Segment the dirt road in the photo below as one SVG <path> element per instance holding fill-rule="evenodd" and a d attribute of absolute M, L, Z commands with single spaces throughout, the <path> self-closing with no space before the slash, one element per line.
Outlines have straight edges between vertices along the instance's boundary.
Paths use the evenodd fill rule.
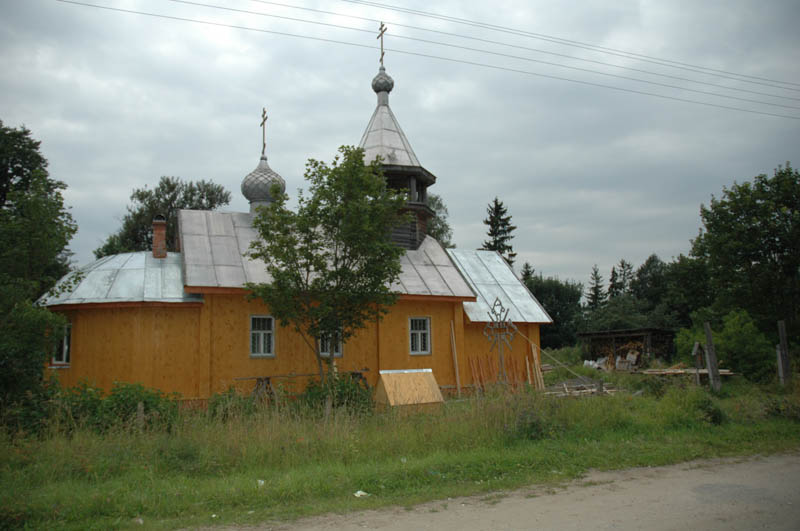
<path fill-rule="evenodd" d="M 374 529 L 389 531 L 413 530 L 461 531 L 530 529 L 567 531 L 612 529 L 629 530 L 800 530 L 800 453 L 759 458 L 696 461 L 668 467 L 642 468 L 613 472 L 595 472 L 564 487 L 537 487 L 510 492 L 438 501 L 418 506 L 410 510 L 395 508 L 342 515 L 328 515 L 300 520 L 291 524 L 262 526 L 255 529 L 283 531 L 359 530 Z"/>

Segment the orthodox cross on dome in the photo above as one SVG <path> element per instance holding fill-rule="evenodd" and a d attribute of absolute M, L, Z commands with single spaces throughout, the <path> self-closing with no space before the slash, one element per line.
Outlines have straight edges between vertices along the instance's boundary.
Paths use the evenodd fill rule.
<path fill-rule="evenodd" d="M 262 117 L 261 123 L 262 131 L 262 158 L 265 154 L 266 141 L 265 138 L 265 125 L 268 117 L 265 108 L 262 108 L 262 113 L 261 117 Z"/>
<path fill-rule="evenodd" d="M 381 48 L 380 63 L 383 68 L 384 50 L 384 40 L 383 38 L 387 28 L 381 20 L 378 36 L 375 38 L 380 39 L 381 43 Z"/>

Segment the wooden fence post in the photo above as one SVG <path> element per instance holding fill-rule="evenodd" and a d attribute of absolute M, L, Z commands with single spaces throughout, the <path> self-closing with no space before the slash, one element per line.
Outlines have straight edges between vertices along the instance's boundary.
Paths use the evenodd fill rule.
<path fill-rule="evenodd" d="M 456 347 L 456 342 L 454 330 L 454 323 L 452 319 L 450 323 L 451 339 L 451 344 L 454 367 L 455 377 L 456 375 L 457 395 L 460 399 L 461 396 L 461 391 L 460 372 L 459 368 L 457 352 Z"/>
<path fill-rule="evenodd" d="M 776 344 L 776 351 L 777 367 L 779 384 L 782 386 L 785 386 L 784 371 L 781 346 L 780 344 Z"/>
<path fill-rule="evenodd" d="M 699 342 L 695 342 L 692 351 L 692 357 L 695 362 L 696 373 L 695 371 L 695 383 L 699 386 L 701 382 L 699 370 L 702 369 L 702 360 L 699 352 L 700 346 Z"/>
<path fill-rule="evenodd" d="M 779 369 L 779 376 L 781 376 L 781 385 L 787 385 L 791 383 L 791 365 L 789 355 L 785 324 L 785 320 L 780 320 L 778 323 L 779 337 L 780 341 L 779 346 L 779 357 L 778 361 Z"/>
<path fill-rule="evenodd" d="M 713 343 L 712 333 L 709 322 L 705 322 L 704 327 L 706 338 L 706 346 L 705 350 L 706 364 L 710 383 L 712 388 L 715 392 L 719 392 L 721 388 L 721 384 L 717 360 Z"/>

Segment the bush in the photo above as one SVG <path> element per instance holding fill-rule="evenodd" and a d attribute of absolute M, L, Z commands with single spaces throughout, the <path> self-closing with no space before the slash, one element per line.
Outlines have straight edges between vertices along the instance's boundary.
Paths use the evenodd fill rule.
<path fill-rule="evenodd" d="M 20 396 L 12 403 L 1 410 L 0 423 L 10 435 L 19 435 L 23 436 L 27 434 L 40 435 L 45 432 L 54 414 L 56 404 L 60 391 L 59 383 L 54 379 L 47 379 L 37 386 L 29 390 Z"/>
<path fill-rule="evenodd" d="M 257 404 L 256 399 L 250 396 L 243 396 L 236 392 L 235 387 L 231 387 L 223 393 L 216 393 L 209 398 L 208 405 L 208 412 L 212 418 L 217 418 L 225 422 L 233 419 L 251 415 L 257 410 Z"/>
<path fill-rule="evenodd" d="M 103 422 L 103 427 L 109 427 L 113 425 L 126 425 L 130 426 L 137 421 L 139 403 L 143 404 L 144 421 L 146 426 L 150 427 L 161 426 L 169 428 L 176 419 L 178 411 L 177 394 L 168 395 L 158 390 L 145 388 L 142 384 L 117 383 L 113 387 L 111 393 L 103 401 L 100 416 Z"/>
<path fill-rule="evenodd" d="M 582 364 L 583 358 L 582 350 L 580 346 L 572 346 L 555 349 L 544 348 L 542 359 L 542 363 L 550 364 L 554 364 L 553 358 L 568 366 L 578 365 Z"/>
<path fill-rule="evenodd" d="M 103 390 L 92 386 L 85 380 L 75 386 L 62 391 L 60 395 L 59 406 L 59 421 L 65 421 L 69 427 L 83 426 L 100 429 L 104 423 L 102 416 L 103 398 Z"/>
<path fill-rule="evenodd" d="M 519 404 L 509 425 L 505 426 L 506 437 L 510 440 L 520 440 L 533 441 L 557 437 L 565 429 L 558 417 L 558 411 L 562 404 L 557 400 L 538 397 L 533 397 L 532 399 Z"/>
<path fill-rule="evenodd" d="M 676 428 L 710 424 L 715 425 L 721 424 L 726 420 L 726 416 L 716 400 L 704 389 L 693 387 L 682 389 L 672 386 L 658 403 L 658 415 L 661 422 L 667 427 Z"/>
<path fill-rule="evenodd" d="M 373 410 L 373 402 L 372 393 L 363 378 L 358 378 L 348 374 L 340 375 L 330 374 L 324 384 L 314 381 L 310 383 L 300 397 L 300 402 L 315 411 L 323 411 L 330 396 L 332 408 L 343 408 L 358 414 L 365 414 Z"/>
<path fill-rule="evenodd" d="M 771 380 L 776 373 L 775 350 L 764 334 L 759 331 L 753 320 L 745 310 L 734 310 L 723 317 L 721 329 L 716 331 L 713 336 L 715 351 L 720 365 L 742 375 L 750 381 L 763 383 Z M 694 326 L 690 329 L 683 329 L 678 332 L 676 339 L 676 346 L 683 359 L 692 365 L 694 361 L 688 359 L 695 341 L 704 346 L 706 341 L 701 313 L 693 314 Z"/>

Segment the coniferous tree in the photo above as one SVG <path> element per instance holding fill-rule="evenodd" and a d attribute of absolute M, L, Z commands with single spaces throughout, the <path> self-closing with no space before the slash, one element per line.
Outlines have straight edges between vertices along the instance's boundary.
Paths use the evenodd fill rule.
<path fill-rule="evenodd" d="M 625 294 L 630 293 L 632 283 L 634 276 L 632 264 L 621 258 L 619 263 L 617 266 L 619 281 L 621 289 L 621 294 Z"/>
<path fill-rule="evenodd" d="M 587 303 L 587 308 L 593 311 L 599 309 L 606 301 L 607 295 L 603 287 L 603 280 L 602 275 L 600 275 L 598 266 L 595 264 L 592 269 L 588 289 L 586 293 Z"/>
<path fill-rule="evenodd" d="M 530 286 L 531 281 L 533 280 L 534 274 L 534 269 L 529 262 L 525 262 L 523 265 L 520 278 L 526 286 Z"/>
<path fill-rule="evenodd" d="M 488 217 L 482 221 L 489 227 L 487 234 L 490 239 L 484 242 L 482 249 L 489 250 L 494 250 L 500 253 L 509 265 L 513 266 L 514 261 L 516 254 L 509 242 L 513 237 L 512 233 L 517 227 L 511 224 L 511 216 L 507 214 L 507 209 L 496 196 L 493 201 L 487 208 Z"/>
<path fill-rule="evenodd" d="M 608 293 L 609 300 L 618 296 L 622 293 L 622 288 L 619 277 L 617 273 L 616 266 L 612 266 L 609 280 Z"/>

